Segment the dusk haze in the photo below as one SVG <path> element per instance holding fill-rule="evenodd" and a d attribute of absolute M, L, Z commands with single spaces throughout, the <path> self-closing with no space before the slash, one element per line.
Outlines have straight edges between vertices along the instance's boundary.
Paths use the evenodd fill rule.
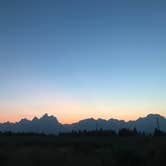
<path fill-rule="evenodd" d="M 86 118 L 102 118 L 107 120 L 111 118 L 121 119 L 126 121 L 135 120 L 140 117 L 144 117 L 150 114 L 159 114 L 166 117 L 166 74 L 166 49 L 165 45 L 166 41 L 166 1 L 140 0 L 135 1 L 131 0 L 48 0 L 0 0 L 0 19 L 1 21 L 0 32 L 0 122 L 2 123 L 7 121 L 16 122 L 24 118 L 32 120 L 35 116 L 40 117 L 47 113 L 56 117 L 63 124 L 70 124 Z"/>
<path fill-rule="evenodd" d="M 166 0 L 0 0 L 0 166 L 166 166 L 166 48 Z"/>

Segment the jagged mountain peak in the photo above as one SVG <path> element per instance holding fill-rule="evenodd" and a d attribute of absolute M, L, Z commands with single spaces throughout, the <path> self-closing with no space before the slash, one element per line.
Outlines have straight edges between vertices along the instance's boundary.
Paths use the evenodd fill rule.
<path fill-rule="evenodd" d="M 41 118 L 33 117 L 32 121 L 25 119 L 25 118 L 16 123 L 12 123 L 8 122 L 0 124 L 0 131 L 24 132 L 34 132 L 39 133 L 37 132 L 50 133 L 58 133 L 59 131 L 63 132 L 75 130 L 77 131 L 80 130 L 86 130 L 91 131 L 89 130 L 94 130 L 97 128 L 102 128 L 107 130 L 111 129 L 117 131 L 123 128 L 132 128 L 136 127 L 138 131 L 153 132 L 158 124 L 162 131 L 166 131 L 166 118 L 158 114 L 150 114 L 144 117 L 140 118 L 136 120 L 129 121 L 127 122 L 123 120 L 111 119 L 107 120 L 99 118 L 99 119 L 90 118 L 84 119 L 72 124 L 62 125 L 62 124 L 58 122 L 57 118 L 54 116 L 49 116 L 48 114 L 44 114 Z"/>
<path fill-rule="evenodd" d="M 91 117 L 91 118 L 84 119 L 79 121 L 78 123 L 91 122 L 97 121 L 95 119 Z"/>
<path fill-rule="evenodd" d="M 32 120 L 32 122 L 33 122 L 40 120 L 36 117 L 35 116 Z"/>
<path fill-rule="evenodd" d="M 125 124 L 125 121 L 124 120 L 120 120 L 112 118 L 107 121 L 109 122 L 124 122 Z"/>
<path fill-rule="evenodd" d="M 56 117 L 52 115 L 50 117 L 47 113 L 43 115 L 39 120 L 41 122 L 49 123 L 54 122 L 55 123 L 59 123 Z"/>
<path fill-rule="evenodd" d="M 100 118 L 98 118 L 97 121 L 100 122 L 107 122 L 107 120 Z"/>
<path fill-rule="evenodd" d="M 149 114 L 145 117 L 148 118 L 164 118 L 164 117 L 158 114 Z"/>
<path fill-rule="evenodd" d="M 29 123 L 30 121 L 28 119 L 24 118 L 22 119 L 17 123 Z"/>
<path fill-rule="evenodd" d="M 136 121 L 145 120 L 154 120 L 161 119 L 165 120 L 165 117 L 160 115 L 161 114 L 149 114 L 145 117 L 141 117 L 136 120 Z"/>
<path fill-rule="evenodd" d="M 39 119 L 49 118 L 48 114 L 46 113 Z"/>

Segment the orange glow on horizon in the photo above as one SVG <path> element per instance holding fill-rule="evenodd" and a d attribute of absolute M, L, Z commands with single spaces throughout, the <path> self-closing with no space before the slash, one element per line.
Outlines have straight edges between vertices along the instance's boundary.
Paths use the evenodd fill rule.
<path fill-rule="evenodd" d="M 30 104 L 29 103 L 19 104 L 15 104 L 7 103 L 2 105 L 1 103 L 0 108 L 0 122 L 6 122 L 8 121 L 13 122 L 17 122 L 24 118 L 31 120 L 35 117 L 35 116 L 39 118 L 41 117 L 46 113 L 48 113 L 48 115 L 52 115 L 56 117 L 60 123 L 65 124 L 70 124 L 76 122 L 83 119 L 92 118 L 96 119 L 100 118 L 105 119 L 107 120 L 111 118 L 128 121 L 131 120 L 135 120 L 140 117 L 144 117 L 151 113 L 157 114 L 156 113 L 163 115 L 161 116 L 165 116 L 165 104 L 161 107 L 158 106 L 154 107 L 150 105 L 143 105 L 142 103 L 136 104 L 142 106 L 140 107 L 135 108 L 134 104 L 129 106 L 128 104 L 120 104 L 113 102 L 114 103 L 108 102 L 103 102 L 99 101 L 86 103 L 81 102 L 76 100 L 68 99 L 61 98 L 60 100 L 56 99 L 52 99 L 51 101 L 49 97 L 47 100 L 45 99 L 39 102 L 34 103 Z M 158 110 L 157 112 L 155 111 Z"/>
<path fill-rule="evenodd" d="M 91 116 L 85 115 L 87 114 L 82 115 L 76 114 L 78 115 L 74 114 L 71 114 L 71 116 L 68 115 L 64 116 L 56 114 L 57 115 L 53 114 L 48 114 L 49 116 L 51 115 L 55 116 L 60 123 L 65 124 L 69 124 L 77 122 L 84 119 L 91 118 L 97 119 L 99 118 L 107 120 L 112 118 L 120 120 L 124 120 L 126 121 L 139 119 L 137 118 L 141 117 L 145 117 L 149 114 L 129 115 L 118 116 L 114 115 L 114 117 L 111 113 L 110 117 L 108 114 L 107 116 L 103 114 L 103 117 L 102 115 L 100 116 L 94 115 L 94 117 L 91 113 Z M 0 117 L 0 123 L 9 122 L 7 121 L 12 122 L 14 122 L 12 123 L 18 122 L 22 119 L 25 118 L 29 120 L 32 120 L 35 116 L 39 118 L 41 118 L 44 114 L 37 115 L 35 114 L 30 115 L 26 114 L 25 115 L 21 114 L 23 115 L 11 114 L 2 114 L 1 112 Z M 166 116 L 162 114 L 162 116 Z"/>

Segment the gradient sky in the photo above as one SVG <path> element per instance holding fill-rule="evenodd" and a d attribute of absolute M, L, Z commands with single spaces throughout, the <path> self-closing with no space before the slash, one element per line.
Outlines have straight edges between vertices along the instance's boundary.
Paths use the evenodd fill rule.
<path fill-rule="evenodd" d="M 23 117 L 31 118 L 34 116 L 40 116 L 45 113 L 54 114 L 62 123 L 70 123 L 85 118 L 91 117 L 108 119 L 113 117 L 126 120 L 133 119 L 151 113 L 159 113 L 166 116 L 166 8 L 166 0 L 75 0 L 0 0 L 0 92 L 0 121 L 16 121 Z"/>

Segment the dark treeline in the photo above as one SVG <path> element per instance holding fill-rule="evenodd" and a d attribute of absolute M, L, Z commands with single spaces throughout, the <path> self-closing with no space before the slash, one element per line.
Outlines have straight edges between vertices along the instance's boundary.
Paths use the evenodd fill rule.
<path fill-rule="evenodd" d="M 94 130 L 90 131 L 84 130 L 74 131 L 74 130 L 70 132 L 66 132 L 64 133 L 62 132 L 57 135 L 62 136 L 166 136 L 166 132 L 164 132 L 156 128 L 153 133 L 148 133 L 137 131 L 137 129 L 136 128 L 132 129 L 125 128 L 121 129 L 117 132 L 113 130 L 104 130 L 102 129 L 98 130 Z M 28 132 L 30 133 L 23 132 L 15 133 L 8 131 L 10 132 L 0 132 L 0 136 L 3 135 L 9 136 L 16 135 L 34 136 L 56 136 L 53 134 L 38 133 Z"/>
<path fill-rule="evenodd" d="M 70 166 L 123 166 L 154 166 L 158 165 L 161 166 L 165 166 L 166 160 L 165 156 L 166 152 L 166 134 L 157 129 L 155 130 L 153 134 L 147 134 L 139 132 L 135 129 L 122 129 L 117 132 L 110 130 L 82 131 L 66 133 L 61 133 L 58 135 L 51 135 L 31 133 L 12 133 L 10 132 L 0 133 L 0 165 L 5 166 L 9 166 L 13 165 L 22 166 L 22 165 L 27 166 L 43 166 L 47 165 Z"/>
<path fill-rule="evenodd" d="M 164 132 L 156 128 L 153 133 L 148 133 L 136 131 L 138 130 L 136 128 L 132 129 L 122 128 L 124 129 L 121 129 L 117 132 L 113 130 L 102 130 L 104 129 L 89 131 L 85 130 L 81 131 L 82 130 L 76 131 L 74 131 L 66 133 L 61 133 L 58 135 L 62 135 L 79 136 L 166 136 L 166 132 Z"/>

